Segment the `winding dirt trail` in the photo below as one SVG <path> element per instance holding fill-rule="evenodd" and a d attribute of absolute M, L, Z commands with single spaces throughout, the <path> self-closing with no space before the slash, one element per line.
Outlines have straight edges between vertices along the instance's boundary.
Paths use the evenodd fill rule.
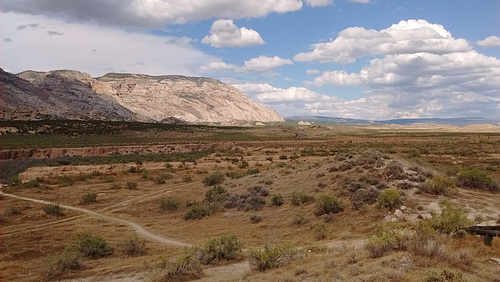
<path fill-rule="evenodd" d="M 134 222 L 110 216 L 78 207 L 65 205 L 60 205 L 61 208 L 72 210 L 87 214 L 94 217 L 103 219 L 109 221 L 127 225 L 136 232 L 140 235 L 146 238 L 151 240 L 162 244 L 178 246 L 182 247 L 191 245 L 186 243 L 175 240 L 168 238 L 162 237 L 158 235 L 152 233 L 140 225 Z M 0 191 L 0 195 L 38 203 L 45 204 L 52 204 L 52 202 L 31 198 L 19 196 L 7 193 Z"/>

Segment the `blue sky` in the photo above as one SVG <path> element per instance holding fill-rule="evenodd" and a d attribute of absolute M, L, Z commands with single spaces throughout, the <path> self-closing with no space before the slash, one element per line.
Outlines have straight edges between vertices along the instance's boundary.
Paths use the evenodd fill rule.
<path fill-rule="evenodd" d="M 284 116 L 301 115 L 317 115 L 371 119 L 476 116 L 500 119 L 500 2 L 496 0 L 425 0 L 421 1 L 343 0 L 261 0 L 247 1 L 225 0 L 43 0 L 0 0 L 2 28 L 0 32 L 1 68 L 14 73 L 29 69 L 44 71 L 55 69 L 76 69 L 98 77 L 108 72 L 142 73 L 151 75 L 172 74 L 212 77 L 233 85 L 253 100 L 270 107 Z"/>

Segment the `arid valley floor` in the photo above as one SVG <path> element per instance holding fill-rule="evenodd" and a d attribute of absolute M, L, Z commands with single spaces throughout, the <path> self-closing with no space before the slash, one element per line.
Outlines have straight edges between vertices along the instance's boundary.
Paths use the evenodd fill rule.
<path fill-rule="evenodd" d="M 462 228 L 473 225 L 500 225 L 500 130 L 495 126 L 475 127 L 362 125 L 302 126 L 288 124 L 260 127 L 219 127 L 197 126 L 156 127 L 140 126 L 121 128 L 112 124 L 104 126 L 109 132 L 87 134 L 82 128 L 96 127 L 83 123 L 59 125 L 39 125 L 2 124 L 3 131 L 14 131 L 0 135 L 1 166 L 3 181 L 0 197 L 0 281 L 173 281 L 188 280 L 211 281 L 500 281 L 500 238 L 494 238 L 490 246 L 485 245 L 481 236 L 466 233 Z M 97 241 L 109 247 L 103 254 L 89 255 L 80 249 L 85 239 Z"/>

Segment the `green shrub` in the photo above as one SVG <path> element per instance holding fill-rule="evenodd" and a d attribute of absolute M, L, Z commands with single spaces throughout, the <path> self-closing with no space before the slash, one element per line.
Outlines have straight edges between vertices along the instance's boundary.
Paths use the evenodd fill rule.
<path fill-rule="evenodd" d="M 295 258 L 296 252 L 295 248 L 288 244 L 281 244 L 273 246 L 270 246 L 266 244 L 263 249 L 251 249 L 249 256 L 250 265 L 252 269 L 257 270 L 263 272 L 267 270 L 274 269 L 278 268 L 287 264 Z"/>
<path fill-rule="evenodd" d="M 402 235 L 398 228 L 391 224 L 385 224 L 378 228 L 376 236 L 371 238 L 366 242 L 364 247 L 372 258 L 376 258 L 384 256 L 388 254 L 394 250 L 406 250 L 409 244 L 408 241 L 408 237 Z"/>
<path fill-rule="evenodd" d="M 118 251 L 123 254 L 130 256 L 134 256 L 143 255 L 147 252 L 146 247 L 146 240 L 138 237 L 139 236 L 135 235 L 127 238 L 121 243 L 118 246 Z"/>
<path fill-rule="evenodd" d="M 448 195 L 456 188 L 455 181 L 452 179 L 448 177 L 440 175 L 435 175 L 422 184 L 421 183 L 420 190 L 421 190 L 427 193 L 437 195 Z"/>
<path fill-rule="evenodd" d="M 127 189 L 132 190 L 138 189 L 137 188 L 138 184 L 136 182 L 128 181 L 126 184 Z"/>
<path fill-rule="evenodd" d="M 273 194 L 271 197 L 271 205 L 274 206 L 279 206 L 283 205 L 284 201 L 283 196 L 280 194 Z"/>
<path fill-rule="evenodd" d="M 72 186 L 74 183 L 74 181 L 72 177 L 68 175 L 64 175 L 59 178 L 60 187 L 61 186 Z"/>
<path fill-rule="evenodd" d="M 195 280 L 201 278 L 203 274 L 200 261 L 194 254 L 191 250 L 185 250 L 176 260 L 175 262 L 161 262 L 159 267 L 160 269 L 153 272 L 151 279 L 151 281 L 158 282 L 167 282 L 188 281 Z"/>
<path fill-rule="evenodd" d="M 315 214 L 316 216 L 320 216 L 326 214 L 331 214 L 338 213 L 344 210 L 344 205 L 342 201 L 338 198 L 335 196 L 326 195 L 323 195 L 319 196 L 316 202 L 316 207 Z"/>
<path fill-rule="evenodd" d="M 214 173 L 206 177 L 201 182 L 207 186 L 212 186 L 217 185 L 222 183 L 224 179 L 224 175 L 220 173 L 216 172 L 218 173 Z"/>
<path fill-rule="evenodd" d="M 96 202 L 97 198 L 97 194 L 95 193 L 87 193 L 83 195 L 82 198 L 81 202 L 84 203 L 89 203 Z"/>
<path fill-rule="evenodd" d="M 172 175 L 167 173 L 165 174 L 161 174 L 156 177 L 155 182 L 157 184 L 165 184 L 167 180 L 172 178 Z"/>
<path fill-rule="evenodd" d="M 228 193 L 226 189 L 218 185 L 216 185 L 209 189 L 205 194 L 204 202 L 208 203 L 223 203 L 227 197 Z"/>
<path fill-rule="evenodd" d="M 380 206 L 385 207 L 391 209 L 401 204 L 401 195 L 399 190 L 390 188 L 382 191 L 379 195 L 377 202 Z"/>
<path fill-rule="evenodd" d="M 231 261 L 236 260 L 242 258 L 242 242 L 238 240 L 236 236 L 232 235 L 230 236 L 224 236 L 207 240 L 201 250 L 200 261 L 204 264 L 211 264 L 215 262 L 227 261 Z"/>
<path fill-rule="evenodd" d="M 85 257 L 94 259 L 99 258 L 105 257 L 113 254 L 113 249 L 103 238 L 99 236 L 95 236 L 89 233 L 85 232 L 83 233 L 79 233 L 74 248 L 81 254 Z"/>
<path fill-rule="evenodd" d="M 463 169 L 458 173 L 457 178 L 457 184 L 462 187 L 467 188 L 483 190 L 492 191 L 499 191 L 500 187 L 495 179 L 491 174 L 484 170 L 477 168 L 469 168 L 467 169 Z"/>
<path fill-rule="evenodd" d="M 249 168 L 246 172 L 247 175 L 252 175 L 257 174 L 261 171 L 257 168 Z"/>
<path fill-rule="evenodd" d="M 55 216 L 59 216 L 63 215 L 62 210 L 59 204 L 55 203 L 51 203 L 49 204 L 45 204 L 42 208 L 42 209 L 46 214 Z"/>
<path fill-rule="evenodd" d="M 210 215 L 210 210 L 207 206 L 203 205 L 198 205 L 194 204 L 196 205 L 192 205 L 184 215 L 184 220 L 189 220 L 200 219 L 206 216 Z"/>
<path fill-rule="evenodd" d="M 313 200 L 314 198 L 314 197 L 307 194 L 306 192 L 302 191 L 293 191 L 290 196 L 291 196 L 291 203 L 296 206 L 304 204 Z"/>
<path fill-rule="evenodd" d="M 70 271 L 83 269 L 85 267 L 80 260 L 80 254 L 73 250 L 69 249 L 65 249 L 61 254 L 53 256 L 48 262 L 46 268 L 43 269 L 43 273 L 47 278 L 52 279 L 57 278 L 66 273 Z"/>
<path fill-rule="evenodd" d="M 161 201 L 160 202 L 160 209 L 166 211 L 174 211 L 179 209 L 180 207 L 180 203 L 178 200 L 172 199 L 165 199 Z"/>
<path fill-rule="evenodd" d="M 455 233 L 461 229 L 474 224 L 471 220 L 467 219 L 467 217 L 464 211 L 458 207 L 454 206 L 449 203 L 443 203 L 442 206 L 442 212 L 440 216 L 433 214 L 433 217 L 424 220 L 420 222 L 420 227 L 424 229 L 429 229 L 440 233 L 449 234 Z"/>

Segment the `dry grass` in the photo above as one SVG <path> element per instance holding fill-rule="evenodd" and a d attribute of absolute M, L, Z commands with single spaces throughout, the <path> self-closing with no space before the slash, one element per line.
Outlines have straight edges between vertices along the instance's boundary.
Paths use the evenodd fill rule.
<path fill-rule="evenodd" d="M 432 136 L 424 140 L 411 136 L 394 136 L 384 133 L 367 137 L 354 134 L 347 137 L 333 133 L 326 139 L 319 137 L 330 132 L 324 129 L 321 134 L 316 131 L 306 131 L 310 140 L 265 141 L 259 142 L 244 141 L 231 143 L 231 152 L 220 150 L 193 163 L 169 162 L 168 167 L 164 163 L 120 164 L 109 166 L 100 173 L 77 178 L 82 168 L 68 167 L 63 171 L 37 169 L 30 177 L 43 176 L 45 181 L 38 187 L 3 187 L 1 191 L 61 204 L 75 206 L 135 222 L 160 236 L 200 246 L 207 238 L 233 235 L 241 241 L 246 249 L 257 249 L 267 244 L 274 246 L 285 242 L 301 250 L 295 259 L 263 273 L 248 270 L 228 272 L 232 280 L 261 281 L 303 281 L 361 280 L 366 281 L 415 281 L 431 275 L 432 270 L 439 275 L 446 269 L 469 280 L 495 281 L 498 267 L 489 261 L 488 257 L 500 257 L 500 240 L 495 239 L 492 248 L 485 247 L 480 239 L 470 235 L 463 238 L 446 237 L 445 241 L 436 243 L 424 242 L 421 252 L 396 248 L 375 258 L 360 245 L 351 245 L 346 241 L 370 239 L 381 224 L 388 211 L 379 207 L 375 202 L 381 189 L 396 188 L 403 179 L 412 183 L 412 188 L 401 190 L 402 204 L 408 207 L 407 213 L 426 213 L 425 207 L 431 203 L 448 197 L 418 193 L 419 185 L 433 175 L 428 172 L 440 169 L 445 173 L 445 168 L 457 159 L 470 165 L 490 165 L 494 176 L 499 178 L 498 167 L 487 160 L 499 155 L 495 145 L 499 145 L 500 137 L 493 135 L 483 148 L 488 157 L 460 157 L 444 155 L 445 148 L 458 144 L 472 148 L 482 140 L 474 136 L 470 138 Z M 129 255 L 125 243 L 136 234 L 126 225 L 92 217 L 72 210 L 63 209 L 63 216 L 56 217 L 45 214 L 40 204 L 2 196 L 0 200 L 0 252 L 2 256 L 0 263 L 0 280 L 16 281 L 39 280 L 44 277 L 39 268 L 48 258 L 60 253 L 83 231 L 101 236 L 118 251 L 107 257 L 94 260 L 82 259 L 85 268 L 60 274 L 59 278 L 106 277 L 144 272 L 143 263 L 157 261 L 160 256 L 175 257 L 182 253 L 182 248 L 166 245 L 151 241 L 138 242 L 140 251 Z M 218 184 L 226 190 L 228 199 L 232 195 L 249 200 L 257 186 L 267 191 L 257 211 L 253 209 L 220 206 L 204 218 L 186 221 L 182 218 L 193 203 L 203 204 L 210 187 L 203 184 L 204 179 L 216 173 L 227 176 Z M 499 218 L 498 204 L 500 195 L 494 193 L 456 188 L 457 192 L 448 200 L 466 207 L 480 207 L 484 218 Z M 321 195 L 329 195 L 344 202 L 343 210 L 322 215 L 317 213 Z M 437 154 L 404 161 L 402 152 L 415 146 L 425 146 L 433 149 Z M 62 174 L 74 175 L 72 185 L 61 185 Z M 159 204 L 167 198 L 177 207 L 164 211 Z M 84 204 L 81 197 L 86 194 L 97 195 L 97 201 Z M 268 130 L 260 129 L 262 134 L 271 132 L 288 136 L 289 132 L 273 128 Z M 146 177 L 140 173 L 129 173 L 130 166 L 146 170 Z M 397 220 L 411 230 L 410 217 Z M 282 195 L 283 204 L 279 205 L 272 199 L 273 195 Z M 136 189 L 127 189 L 128 182 L 137 184 Z M 15 207 L 20 213 L 7 211 L 8 207 Z M 312 198 L 302 202 L 301 194 Z M 248 261 L 248 254 L 243 254 L 243 260 Z M 249 221 L 252 216 L 261 220 Z M 292 205 L 298 198 L 301 203 Z"/>

